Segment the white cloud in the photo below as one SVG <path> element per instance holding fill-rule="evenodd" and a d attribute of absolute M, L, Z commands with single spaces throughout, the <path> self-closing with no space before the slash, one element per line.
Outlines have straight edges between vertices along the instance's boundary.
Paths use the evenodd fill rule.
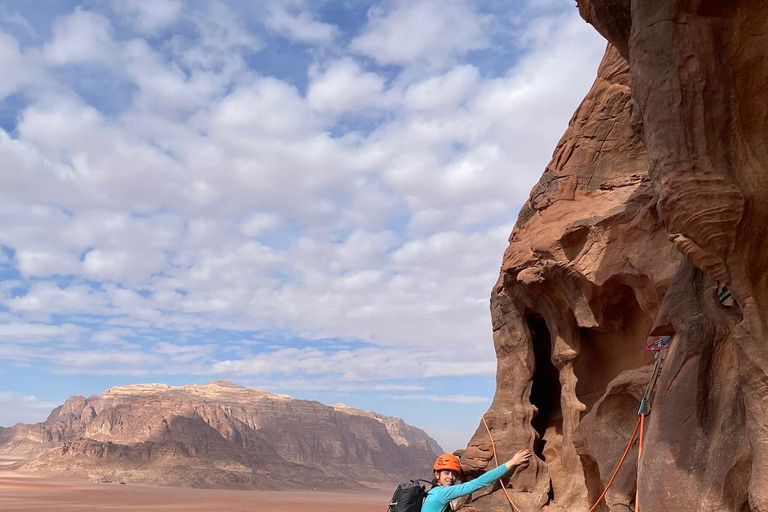
<path fill-rule="evenodd" d="M 274 250 L 255 241 L 248 241 L 237 245 L 215 248 L 207 248 L 203 250 L 198 259 L 188 270 L 190 289 L 195 289 L 195 284 L 199 284 L 214 281 L 222 283 L 233 284 L 239 279 L 247 277 L 254 277 L 263 275 L 267 270 L 283 262 L 282 256 Z"/>
<path fill-rule="evenodd" d="M 165 269 L 165 256 L 161 251 L 147 252 L 139 252 L 115 251 L 95 249 L 86 253 L 83 259 L 84 274 L 88 277 L 97 280 L 122 281 L 141 281 L 150 277 L 153 272 Z"/>
<path fill-rule="evenodd" d="M 407 108 L 417 111 L 427 110 L 442 111 L 458 107 L 464 103 L 476 92 L 480 79 L 478 70 L 470 65 L 461 65 L 453 68 L 444 74 L 429 78 L 409 86 L 405 94 L 405 104 Z"/>
<path fill-rule="evenodd" d="M 0 77 L 0 101 L 23 88 L 44 80 L 44 75 L 42 69 L 38 66 L 34 55 L 27 54 L 21 52 L 18 42 L 12 37 L 4 33 L 0 32 L 0 69 L 4 70 Z"/>
<path fill-rule="evenodd" d="M 301 378 L 272 378 L 261 380 L 240 379 L 239 382 L 250 387 L 261 389 L 299 390 L 320 391 L 353 392 L 368 392 L 372 393 L 393 392 L 409 392 L 422 391 L 426 388 L 421 385 L 393 383 L 370 383 L 358 381 L 352 382 L 345 381 L 333 376 L 323 376 L 323 377 Z"/>
<path fill-rule="evenodd" d="M 351 42 L 350 47 L 352 51 L 369 56 L 382 64 L 393 64 L 408 65 L 418 63 L 440 64 L 454 57 L 464 55 L 470 51 L 486 47 L 489 43 L 487 31 L 490 24 L 490 17 L 477 12 L 471 3 L 464 0 L 427 0 L 416 2 L 399 0 L 388 2 L 383 6 L 373 7 L 368 14 L 368 24 L 360 35 Z"/>
<path fill-rule="evenodd" d="M 246 71 L 242 56 L 260 50 L 262 43 L 246 30 L 225 4 L 211 3 L 201 10 L 190 10 L 185 19 L 194 31 L 171 39 L 164 52 L 153 47 L 150 40 L 139 38 L 116 40 L 110 20 L 101 14 L 80 9 L 57 19 L 54 25 L 52 40 L 43 47 L 43 54 L 49 63 L 57 66 L 98 63 L 109 67 L 113 74 L 131 80 L 139 91 L 134 100 L 136 105 L 144 110 L 171 112 L 187 111 L 205 106 L 213 99 L 224 94 L 230 81 Z M 116 12 L 127 17 L 134 27 L 144 33 L 152 33 L 177 21 L 184 11 L 179 0 L 163 0 L 148 2 L 132 0 L 126 2 L 112 2 Z"/>
<path fill-rule="evenodd" d="M 173 215 L 155 214 L 150 217 L 146 216 L 133 215 L 101 209 L 94 209 L 80 213 L 75 217 L 68 218 L 69 222 L 62 228 L 61 241 L 68 240 L 72 247 L 85 248 L 96 246 L 108 249 L 125 249 L 128 245 L 143 250 L 171 250 L 177 247 L 183 236 L 184 225 L 181 219 Z"/>
<path fill-rule="evenodd" d="M 363 230 L 356 230 L 349 234 L 343 242 L 333 246 L 332 258 L 340 263 L 344 269 L 376 268 L 377 266 L 385 264 L 387 254 L 400 244 L 397 235 L 390 231 L 380 232 L 371 232 Z"/>
<path fill-rule="evenodd" d="M 39 276 L 66 275 L 75 273 L 78 265 L 77 261 L 72 255 L 65 252 L 55 251 L 31 250 L 19 250 L 16 254 L 16 258 L 18 262 L 18 268 L 21 273 L 26 276 Z"/>
<path fill-rule="evenodd" d="M 285 36 L 294 41 L 306 43 L 328 43 L 338 36 L 338 28 L 331 24 L 317 21 L 312 13 L 304 7 L 292 8 L 284 3 L 274 2 L 268 8 L 266 24 L 270 29 Z"/>
<path fill-rule="evenodd" d="M 84 329 L 78 326 L 70 324 L 58 325 L 51 325 L 40 323 L 31 323 L 15 321 L 6 322 L 0 323 L 0 339 L 5 343 L 34 344 L 49 341 L 64 341 L 69 342 L 79 339 Z M 27 356 L 32 359 L 36 355 L 31 353 Z"/>
<path fill-rule="evenodd" d="M 236 89 L 226 97 L 213 109 L 210 125 L 214 134 L 223 138 L 247 141 L 252 144 L 257 141 L 256 137 L 279 138 L 286 140 L 311 134 L 318 125 L 296 89 L 285 82 L 269 77 L 255 79 L 250 83 Z"/>
<path fill-rule="evenodd" d="M 118 13 L 127 17 L 130 21 L 139 31 L 151 34 L 177 21 L 185 4 L 180 0 L 154 0 L 150 1 L 140 0 L 114 0 L 110 2 L 112 7 Z"/>
<path fill-rule="evenodd" d="M 250 376 L 320 376 L 323 380 L 332 375 L 337 385 L 346 382 L 368 382 L 380 380 L 392 380 L 415 379 L 427 377 L 442 377 L 454 375 L 490 375 L 495 369 L 495 360 L 491 359 L 484 361 L 476 359 L 479 354 L 465 355 L 461 364 L 450 364 L 455 353 L 447 350 L 442 352 L 375 348 L 365 348 L 327 352 L 314 348 L 285 348 L 259 354 L 250 358 L 216 361 L 211 367 L 211 373 Z"/>
<path fill-rule="evenodd" d="M 141 348 L 139 346 L 126 342 L 124 338 L 128 337 L 134 334 L 132 330 L 124 328 L 106 328 L 108 329 L 103 329 L 93 332 L 90 337 L 90 341 L 97 344 L 114 345 L 120 345 L 126 348 L 131 349 Z"/>
<path fill-rule="evenodd" d="M 309 104 L 313 109 L 324 112 L 341 113 L 359 111 L 368 108 L 374 108 L 383 106 L 384 79 L 375 73 L 364 71 L 354 59 L 345 57 L 327 65 L 325 69 L 321 71 L 316 68 L 310 69 L 310 76 L 312 80 L 309 86 L 307 97 Z"/>
<path fill-rule="evenodd" d="M 210 344 L 206 345 L 195 345 L 191 344 L 181 345 L 165 342 L 160 342 L 153 348 L 154 353 L 168 357 L 168 361 L 171 365 L 186 364 L 201 360 L 209 357 L 216 349 L 215 345 Z"/>
<path fill-rule="evenodd" d="M 50 282 L 36 282 L 30 288 L 25 295 L 16 297 L 6 302 L 12 312 L 32 312 L 50 314 L 68 313 L 79 311 L 90 311 L 95 312 L 101 308 L 101 298 L 96 295 L 91 288 L 85 285 L 75 285 L 64 288 L 58 286 Z"/>
<path fill-rule="evenodd" d="M 231 58 L 223 64 L 226 72 L 221 74 L 207 70 L 207 66 L 212 64 L 208 55 L 191 55 L 190 52 L 200 52 L 204 54 L 215 50 L 201 47 L 184 50 L 196 64 L 191 71 L 186 71 L 177 63 L 167 63 L 164 57 L 152 48 L 145 40 L 132 40 L 124 44 L 122 56 L 125 74 L 136 84 L 140 91 L 134 100 L 138 108 L 148 111 L 177 113 L 201 108 L 224 93 L 228 80 L 240 72 L 240 62 L 236 52 L 230 52 Z M 233 49 L 224 47 L 221 51 L 228 52 Z"/>
<path fill-rule="evenodd" d="M 14 392 L 4 391 L 0 391 L 0 426 L 10 427 L 16 423 L 36 423 L 45 420 L 53 408 L 59 405 L 51 402 L 39 401 L 35 395 L 27 395 Z"/>
<path fill-rule="evenodd" d="M 243 55 L 249 55 L 262 49 L 264 44 L 243 24 L 243 20 L 225 4 L 221 2 L 209 3 L 204 3 L 201 9 L 191 11 L 190 18 L 197 30 L 197 38 L 191 41 L 187 41 L 182 38 L 177 47 L 175 57 L 180 59 L 182 63 L 190 67 L 204 69 L 224 77 L 231 76 L 232 72 L 244 67 L 242 59 Z"/>
<path fill-rule="evenodd" d="M 150 368 L 162 362 L 161 357 L 138 350 L 119 350 L 112 349 L 96 351 L 79 350 L 71 351 L 60 351 L 51 361 L 55 366 L 57 372 L 64 374 L 120 375 L 146 375 L 152 373 Z"/>
<path fill-rule="evenodd" d="M 43 52 L 47 61 L 52 64 L 59 65 L 97 62 L 108 64 L 114 61 L 116 50 L 115 44 L 112 38 L 112 26 L 109 20 L 104 16 L 94 12 L 78 9 L 72 13 L 57 19 L 53 27 L 53 40 L 44 47 Z"/>
<path fill-rule="evenodd" d="M 113 142 L 107 140 L 106 123 L 102 114 L 95 108 L 85 104 L 75 96 L 53 93 L 46 94 L 28 108 L 24 110 L 17 128 L 24 142 L 35 144 L 42 150 L 59 150 L 49 156 L 62 157 L 62 151 L 65 147 L 71 154 L 80 151 L 94 143 Z M 81 170 L 87 173 L 87 168 Z"/>
<path fill-rule="evenodd" d="M 399 400 L 413 400 L 439 402 L 447 402 L 468 404 L 473 403 L 483 403 L 490 402 L 490 398 L 478 396 L 456 395 L 435 395 L 416 394 L 412 395 L 400 395 L 392 397 Z"/>
<path fill-rule="evenodd" d="M 281 221 L 279 216 L 275 214 L 265 213 L 253 213 L 241 221 L 240 228 L 242 233 L 246 236 L 251 237 L 255 237 L 266 233 L 272 231 L 280 225 Z"/>

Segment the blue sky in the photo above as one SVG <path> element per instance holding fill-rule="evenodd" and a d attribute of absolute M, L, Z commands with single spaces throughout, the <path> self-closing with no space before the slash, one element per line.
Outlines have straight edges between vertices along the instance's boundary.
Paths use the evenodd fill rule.
<path fill-rule="evenodd" d="M 51 408 L 74 394 L 91 395 L 112 386 L 139 382 L 204 383 L 219 379 L 331 404 L 339 403 L 400 417 L 427 430 L 447 449 L 464 447 L 494 395 L 495 364 L 488 304 L 501 259 L 518 210 L 544 168 L 573 111 L 593 81 L 605 42 L 579 18 L 571 0 L 501 1 L 444 0 L 204 2 L 173 0 L 10 1 L 0 6 L 0 328 L 0 425 L 43 420 Z"/>

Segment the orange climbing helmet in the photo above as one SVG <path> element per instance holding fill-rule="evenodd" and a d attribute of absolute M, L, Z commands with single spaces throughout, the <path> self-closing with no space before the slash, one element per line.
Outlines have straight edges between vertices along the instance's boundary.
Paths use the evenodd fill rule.
<path fill-rule="evenodd" d="M 444 470 L 453 470 L 461 474 L 461 468 L 459 460 L 456 456 L 448 453 L 444 453 L 438 457 L 434 463 L 433 470 L 437 471 Z"/>

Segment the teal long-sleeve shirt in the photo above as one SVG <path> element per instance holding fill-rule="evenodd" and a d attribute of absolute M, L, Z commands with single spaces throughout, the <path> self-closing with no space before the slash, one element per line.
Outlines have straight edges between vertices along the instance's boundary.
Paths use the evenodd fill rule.
<path fill-rule="evenodd" d="M 430 490 L 422 506 L 422 512 L 441 512 L 445 509 L 446 505 L 454 499 L 467 495 L 480 489 L 483 487 L 492 483 L 506 474 L 507 470 L 505 464 L 485 473 L 477 478 L 465 483 L 447 487 L 441 486 L 437 486 Z"/>

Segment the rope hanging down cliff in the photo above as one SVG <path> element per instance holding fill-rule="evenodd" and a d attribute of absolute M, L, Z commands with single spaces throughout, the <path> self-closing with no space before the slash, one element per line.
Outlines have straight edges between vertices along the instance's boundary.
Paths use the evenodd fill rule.
<path fill-rule="evenodd" d="M 489 427 L 483 414 L 482 420 L 490 439 L 494 460 L 498 468 L 499 464 L 498 459 L 495 447 L 495 443 Z M 501 487 L 509 503 L 516 512 L 521 512 L 519 508 L 515 505 L 508 493 L 502 481 Z"/>

